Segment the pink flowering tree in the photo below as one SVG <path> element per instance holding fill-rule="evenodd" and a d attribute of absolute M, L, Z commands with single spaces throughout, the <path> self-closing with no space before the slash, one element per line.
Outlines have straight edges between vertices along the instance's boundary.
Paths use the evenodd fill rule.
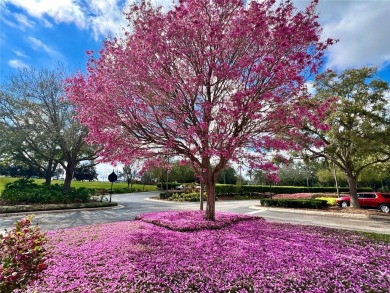
<path fill-rule="evenodd" d="M 91 55 L 86 74 L 78 74 L 68 81 L 67 93 L 71 101 L 77 106 L 80 121 L 89 127 L 89 141 L 105 146 L 100 156 L 106 160 L 128 163 L 135 159 L 143 158 L 151 162 L 164 162 L 168 156 L 174 156 L 190 162 L 206 186 L 207 198 L 206 218 L 213 221 L 215 217 L 215 184 L 218 176 L 228 162 L 244 163 L 252 169 L 270 168 L 272 164 L 264 156 L 270 149 L 274 152 L 299 148 L 295 138 L 301 137 L 301 126 L 308 121 L 322 128 L 321 119 L 325 106 L 312 104 L 305 94 L 305 79 L 318 70 L 325 50 L 332 40 L 320 41 L 321 29 L 317 21 L 316 9 L 317 1 L 313 1 L 304 11 L 297 11 L 289 0 L 277 5 L 274 0 L 245 3 L 241 0 L 183 0 L 167 13 L 144 2 L 132 7 L 126 14 L 129 25 L 124 37 L 105 41 L 97 59 Z"/>

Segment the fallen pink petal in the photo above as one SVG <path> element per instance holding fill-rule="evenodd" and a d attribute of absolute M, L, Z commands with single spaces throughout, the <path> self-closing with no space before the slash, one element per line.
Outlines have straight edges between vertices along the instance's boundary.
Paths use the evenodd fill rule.
<path fill-rule="evenodd" d="M 23 292 L 180 292 L 387 292 L 390 287 L 390 245 L 377 241 L 371 240 L 355 232 L 316 227 L 266 222 L 261 218 L 245 215 L 217 213 L 215 222 L 205 221 L 201 211 L 179 211 L 177 212 L 162 212 L 139 215 L 138 220 L 80 227 L 48 232 L 48 241 L 49 265 L 42 280 L 38 281 Z"/>

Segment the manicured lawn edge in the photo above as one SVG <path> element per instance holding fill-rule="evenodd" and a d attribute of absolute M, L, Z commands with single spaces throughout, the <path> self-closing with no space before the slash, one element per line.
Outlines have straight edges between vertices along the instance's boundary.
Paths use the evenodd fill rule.
<path fill-rule="evenodd" d="M 9 213 L 25 212 L 42 211 L 60 210 L 75 209 L 92 208 L 111 207 L 119 205 L 114 202 L 89 202 L 87 203 L 82 203 L 60 204 L 49 204 L 27 205 L 6 205 L 0 206 L 0 214 Z"/>

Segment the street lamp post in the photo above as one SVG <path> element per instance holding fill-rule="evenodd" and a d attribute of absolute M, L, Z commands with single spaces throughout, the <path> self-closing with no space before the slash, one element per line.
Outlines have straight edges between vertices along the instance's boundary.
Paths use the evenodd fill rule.
<path fill-rule="evenodd" d="M 108 177 L 108 179 L 111 183 L 110 199 L 110 201 L 111 203 L 111 199 L 113 191 L 113 183 L 118 180 L 116 179 L 118 178 L 114 171 L 113 169 L 113 171 Z"/>

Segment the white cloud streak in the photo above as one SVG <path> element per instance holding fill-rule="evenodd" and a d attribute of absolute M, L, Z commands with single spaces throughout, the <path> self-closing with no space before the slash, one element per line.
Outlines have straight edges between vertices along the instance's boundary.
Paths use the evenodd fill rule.
<path fill-rule="evenodd" d="M 19 24 L 23 29 L 28 28 L 32 28 L 34 24 L 34 22 L 30 21 L 24 14 L 16 13 L 18 14 L 14 14 L 15 19 L 16 19 Z"/>
<path fill-rule="evenodd" d="M 17 59 L 13 59 L 8 61 L 8 65 L 13 68 L 18 69 L 26 68 L 29 66 L 22 61 Z"/>
<path fill-rule="evenodd" d="M 26 58 L 29 57 L 25 55 L 22 51 L 18 50 L 13 50 L 13 52 L 19 57 Z"/>
<path fill-rule="evenodd" d="M 41 41 L 40 40 L 33 37 L 27 37 L 27 39 L 32 46 L 33 49 L 38 51 L 42 50 L 52 56 L 56 56 L 60 55 L 59 53 L 52 49 Z"/>

